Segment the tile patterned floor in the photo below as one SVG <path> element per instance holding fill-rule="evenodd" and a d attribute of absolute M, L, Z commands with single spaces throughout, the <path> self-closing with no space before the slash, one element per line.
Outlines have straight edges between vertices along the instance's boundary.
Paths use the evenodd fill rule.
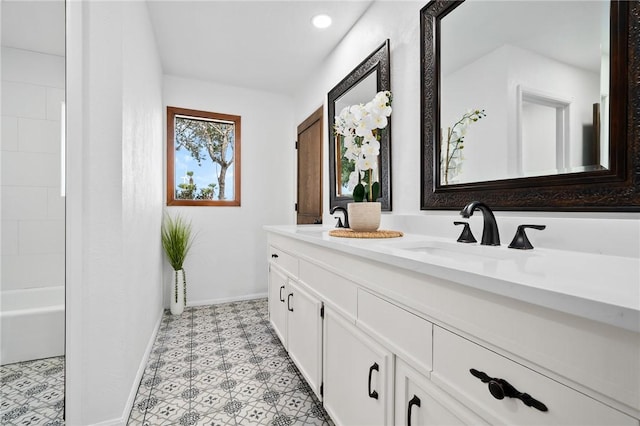
<path fill-rule="evenodd" d="M 267 299 L 247 301 L 200 307 L 187 308 L 181 316 L 175 316 L 165 313 L 129 419 L 128 425 L 216 425 L 334 425 L 292 362 L 268 323 Z"/>
<path fill-rule="evenodd" d="M 54 426 L 63 425 L 64 397 L 64 357 L 55 357 L 44 359 L 4 365 L 0 367 L 0 425 L 35 425 Z"/>

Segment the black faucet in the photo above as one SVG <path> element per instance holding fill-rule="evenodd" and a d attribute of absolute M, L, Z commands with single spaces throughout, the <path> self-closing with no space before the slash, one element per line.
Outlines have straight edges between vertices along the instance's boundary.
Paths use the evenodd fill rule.
<path fill-rule="evenodd" d="M 467 218 L 473 215 L 473 213 L 476 209 L 482 211 L 484 220 L 483 231 L 481 241 L 482 245 L 500 246 L 500 238 L 496 220 L 494 215 L 490 208 L 484 203 L 477 201 L 473 201 L 465 206 L 460 213 L 462 217 Z"/>
<path fill-rule="evenodd" d="M 344 218 L 344 225 L 340 217 L 338 217 L 338 221 L 336 225 L 336 228 L 348 228 L 350 227 L 348 217 L 348 213 L 346 208 L 339 206 L 335 206 L 330 210 L 330 214 L 334 214 L 337 210 L 343 212 Z"/>

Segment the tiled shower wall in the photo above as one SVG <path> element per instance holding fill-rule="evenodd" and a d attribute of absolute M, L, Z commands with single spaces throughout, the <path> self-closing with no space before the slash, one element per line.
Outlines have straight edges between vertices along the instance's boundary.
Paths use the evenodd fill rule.
<path fill-rule="evenodd" d="M 60 144 L 61 106 L 65 93 L 65 59 L 61 56 L 40 53 L 2 46 L 2 133 L 1 138 L 2 160 L 1 178 L 2 194 L 2 268 L 1 291 L 64 285 L 64 199 L 60 193 Z"/>

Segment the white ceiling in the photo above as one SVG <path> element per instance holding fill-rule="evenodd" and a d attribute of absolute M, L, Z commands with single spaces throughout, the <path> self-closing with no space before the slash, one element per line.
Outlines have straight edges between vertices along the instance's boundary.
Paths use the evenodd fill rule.
<path fill-rule="evenodd" d="M 314 0 L 264 1 L 187 1 L 147 0 L 162 63 L 165 74 L 198 79 L 280 93 L 291 94 L 305 82 L 305 78 L 315 70 L 371 4 L 371 0 L 318 1 Z M 333 19 L 333 25 L 325 30 L 316 29 L 310 22 L 312 17 L 319 13 L 329 14 Z"/>
<path fill-rule="evenodd" d="M 287 94 L 293 93 L 318 66 L 368 8 L 373 0 L 287 0 L 283 1 L 261 0 L 252 1 L 238 0 L 146 0 L 159 50 L 164 73 L 178 76 Z M 64 0 L 2 0 L 2 45 L 11 47 L 59 55 L 65 55 L 65 23 Z M 310 18 L 319 13 L 329 14 L 333 19 L 333 25 L 324 31 L 311 26 Z"/>
<path fill-rule="evenodd" d="M 65 55 L 65 15 L 64 0 L 26 1 L 2 0 L 1 4 L 2 46 L 5 46 L 63 56 Z"/>
<path fill-rule="evenodd" d="M 281 93 L 291 94 L 305 83 L 305 78 L 315 70 L 371 4 L 373 0 L 192 0 L 146 0 L 157 41 L 164 72 L 168 74 Z M 530 6 L 525 2 L 480 2 L 469 2 L 466 13 L 451 14 L 464 20 L 465 25 L 454 25 L 447 27 L 453 30 L 447 40 L 464 40 L 465 49 L 447 60 L 448 66 L 455 69 L 504 43 L 492 31 L 497 27 L 510 34 L 508 39 L 530 49 L 586 69 L 598 70 L 600 50 L 577 49 L 575 43 L 588 41 L 590 46 L 607 45 L 606 34 L 592 30 L 608 15 L 605 2 L 544 2 L 544 15 L 539 15 L 540 10 L 522 10 Z M 64 33 L 64 0 L 2 0 L 2 45 L 58 55 L 65 54 Z M 316 29 L 310 24 L 311 17 L 319 13 L 326 13 L 333 17 L 333 25 L 325 30 Z M 516 8 L 516 15 L 527 19 L 502 18 L 499 25 L 489 24 L 489 17 L 507 13 L 508 8 Z M 562 34 L 551 32 L 550 27 L 562 29 Z M 565 18 L 579 15 L 580 19 Z M 490 8 L 495 5 L 499 11 Z"/>

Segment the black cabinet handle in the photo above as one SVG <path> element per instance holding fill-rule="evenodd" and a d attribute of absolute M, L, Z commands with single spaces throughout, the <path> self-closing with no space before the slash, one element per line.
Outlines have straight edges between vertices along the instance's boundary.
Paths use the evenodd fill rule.
<path fill-rule="evenodd" d="M 414 395 L 411 400 L 410 400 L 408 405 L 407 422 L 407 426 L 411 426 L 411 420 L 412 408 L 414 405 L 418 407 L 422 406 L 421 405 L 421 402 L 419 398 L 415 395 Z"/>
<path fill-rule="evenodd" d="M 506 380 L 499 378 L 492 378 L 485 373 L 474 369 L 470 369 L 470 373 L 474 376 L 478 378 L 484 383 L 488 383 L 488 387 L 491 394 L 495 398 L 500 400 L 507 397 L 520 399 L 525 405 L 532 407 L 544 412 L 549 411 L 545 404 L 535 399 L 528 394 L 520 392 L 508 382 Z"/>
<path fill-rule="evenodd" d="M 270 257 L 274 258 L 278 258 L 279 256 L 276 254 L 274 253 L 270 255 L 272 256 Z"/>
<path fill-rule="evenodd" d="M 368 391 L 369 397 L 374 399 L 378 399 L 378 394 L 376 390 L 372 391 L 371 388 L 371 384 L 372 374 L 374 370 L 379 372 L 379 367 L 377 363 L 375 363 L 370 367 L 368 377 Z"/>
<path fill-rule="evenodd" d="M 284 303 L 285 301 L 282 293 L 285 287 L 284 285 L 280 287 L 280 292 L 279 297 L 280 301 Z"/>
<path fill-rule="evenodd" d="M 290 305 L 290 300 L 293 295 L 293 293 L 289 293 L 287 297 L 287 309 L 291 312 L 295 311 L 293 309 Z"/>

